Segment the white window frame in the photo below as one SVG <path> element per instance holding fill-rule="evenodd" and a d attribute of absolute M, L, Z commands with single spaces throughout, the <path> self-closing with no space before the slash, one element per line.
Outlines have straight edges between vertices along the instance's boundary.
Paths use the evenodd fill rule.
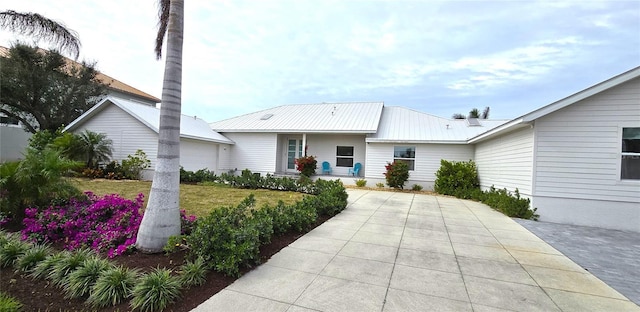
<path fill-rule="evenodd" d="M 640 125 L 636 124 L 632 124 L 626 125 L 626 124 L 620 126 L 619 130 L 617 143 L 619 147 L 619 155 L 617 159 L 617 167 L 618 180 L 623 183 L 633 183 L 640 184 L 640 179 L 622 179 L 622 156 L 636 156 L 640 157 L 640 153 L 634 152 L 622 152 L 623 129 L 628 128 L 640 128 Z"/>
<path fill-rule="evenodd" d="M 394 145 L 393 148 L 393 157 L 394 161 L 398 160 L 405 161 L 413 161 L 413 167 L 412 169 L 410 165 L 409 167 L 409 171 L 415 171 L 416 163 L 416 157 L 415 155 L 417 151 L 417 146 L 415 145 Z M 413 157 L 396 157 L 396 148 L 413 148 Z"/>

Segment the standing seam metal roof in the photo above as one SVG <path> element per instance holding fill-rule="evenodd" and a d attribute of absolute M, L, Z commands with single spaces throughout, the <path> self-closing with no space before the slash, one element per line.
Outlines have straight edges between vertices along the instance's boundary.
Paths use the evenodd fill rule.
<path fill-rule="evenodd" d="M 506 120 L 478 120 L 481 126 L 470 126 L 465 119 L 452 119 L 444 118 L 402 107 L 384 107 L 380 124 L 378 131 L 366 139 L 367 142 L 395 142 L 418 143 L 467 143 L 468 139 L 494 128 L 508 121 Z"/>
<path fill-rule="evenodd" d="M 384 104 L 380 102 L 359 102 L 357 103 L 338 103 L 304 104 L 284 105 L 232 118 L 216 122 L 210 124 L 211 128 L 220 132 L 256 132 L 323 133 L 373 133 L 377 131 Z"/>

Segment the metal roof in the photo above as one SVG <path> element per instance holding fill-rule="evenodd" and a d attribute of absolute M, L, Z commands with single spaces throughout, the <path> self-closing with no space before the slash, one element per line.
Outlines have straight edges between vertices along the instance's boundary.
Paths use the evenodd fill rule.
<path fill-rule="evenodd" d="M 160 109 L 150 106 L 119 98 L 111 97 L 107 97 L 68 125 L 63 131 L 73 130 L 100 112 L 110 104 L 114 104 L 158 134 L 160 114 Z M 205 121 L 194 116 L 189 116 L 181 114 L 180 134 L 180 138 L 186 138 L 228 144 L 233 144 L 235 143 L 219 133 L 213 131 Z"/>
<path fill-rule="evenodd" d="M 358 102 L 356 103 L 336 103 L 304 104 L 284 105 L 232 118 L 216 122 L 210 124 L 211 128 L 220 132 L 276 132 L 299 133 L 373 133 L 377 131 L 384 104 L 380 102 Z"/>
<path fill-rule="evenodd" d="M 468 139 L 507 122 L 507 120 L 500 120 L 478 119 L 479 125 L 470 126 L 466 120 L 462 119 L 452 119 L 444 118 L 402 107 L 384 107 L 380 124 L 377 133 L 369 136 L 365 141 L 370 142 L 416 143 L 466 144 Z"/>

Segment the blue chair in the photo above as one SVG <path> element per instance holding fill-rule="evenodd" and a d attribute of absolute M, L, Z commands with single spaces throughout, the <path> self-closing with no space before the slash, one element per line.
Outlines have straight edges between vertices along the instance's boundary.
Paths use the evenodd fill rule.
<path fill-rule="evenodd" d="M 322 164 L 322 174 L 326 174 L 324 173 L 330 174 L 332 173 L 332 169 L 329 163 L 330 162 L 324 161 Z"/>
<path fill-rule="evenodd" d="M 348 173 L 353 176 L 359 176 L 359 172 L 361 168 L 362 165 L 360 163 L 356 163 L 353 168 L 349 168 L 349 172 Z"/>

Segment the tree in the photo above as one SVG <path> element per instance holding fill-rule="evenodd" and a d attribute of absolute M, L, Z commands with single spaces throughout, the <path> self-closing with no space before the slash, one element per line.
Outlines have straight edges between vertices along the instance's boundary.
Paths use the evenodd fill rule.
<path fill-rule="evenodd" d="M 485 107 L 485 108 L 481 114 L 477 108 L 473 108 L 466 117 L 464 114 L 457 113 L 452 115 L 452 119 L 462 119 L 473 118 L 484 119 L 488 119 L 490 107 Z"/>
<path fill-rule="evenodd" d="M 180 132 L 181 102 L 182 63 L 183 30 L 184 26 L 184 0 L 159 0 L 159 26 L 156 41 L 156 57 L 160 59 L 165 34 L 167 39 L 166 59 L 160 113 L 157 162 L 147 205 L 138 233 L 136 245 L 139 250 L 150 253 L 161 252 L 170 236 L 180 235 L 181 229 L 179 206 Z"/>
<path fill-rule="evenodd" d="M 106 86 L 96 79 L 97 72 L 93 64 L 84 63 L 80 64 L 70 62 L 57 52 L 42 50 L 38 48 L 18 43 L 9 49 L 8 57 L 0 57 L 0 75 L 2 79 L 0 86 L 0 112 L 10 117 L 21 121 L 27 131 L 34 133 L 38 130 L 47 130 L 54 131 L 60 127 L 69 123 L 96 104 L 106 93 Z"/>
<path fill-rule="evenodd" d="M 26 13 L 16 12 L 12 10 L 0 12 L 0 27 L 28 36 L 32 37 L 37 40 L 46 39 L 59 47 L 60 51 L 65 51 L 73 55 L 74 59 L 78 59 L 81 44 L 77 34 L 72 30 L 65 27 L 62 23 L 54 21 L 36 13 Z"/>
<path fill-rule="evenodd" d="M 102 133 L 98 133 L 87 130 L 86 130 L 78 135 L 80 144 L 79 146 L 81 158 L 85 161 L 87 168 L 97 168 L 99 163 L 104 163 L 109 161 L 112 154 L 112 140 Z"/>

